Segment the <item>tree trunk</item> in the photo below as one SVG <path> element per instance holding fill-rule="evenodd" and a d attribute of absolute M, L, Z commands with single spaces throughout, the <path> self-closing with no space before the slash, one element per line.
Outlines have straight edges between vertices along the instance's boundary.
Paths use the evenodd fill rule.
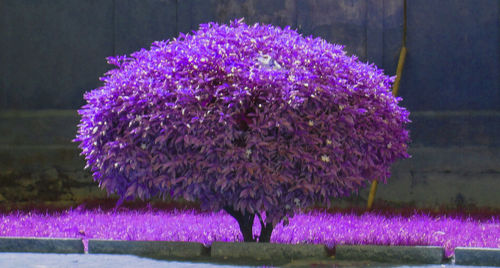
<path fill-rule="evenodd" d="M 259 242 L 265 243 L 269 243 L 270 241 L 271 236 L 274 226 L 273 228 L 272 223 L 266 223 L 264 226 L 261 221 L 261 232 L 259 238 Z"/>
<path fill-rule="evenodd" d="M 228 206 L 223 209 L 238 221 L 239 227 L 244 239 L 244 242 L 257 242 L 257 239 L 253 235 L 253 224 L 256 214 L 250 213 L 247 212 L 244 216 L 242 212 L 234 210 L 234 208 Z M 260 214 L 257 214 L 259 217 L 261 228 L 260 236 L 258 238 L 258 243 L 269 243 L 274 227 L 271 223 L 264 223 L 262 218 Z"/>
<path fill-rule="evenodd" d="M 253 236 L 253 224 L 255 216 L 255 214 L 247 213 L 244 215 L 239 211 L 234 210 L 233 207 L 224 207 L 224 210 L 229 214 L 236 219 L 239 225 L 239 227 L 244 239 L 244 242 L 256 242 L 256 240 Z"/>

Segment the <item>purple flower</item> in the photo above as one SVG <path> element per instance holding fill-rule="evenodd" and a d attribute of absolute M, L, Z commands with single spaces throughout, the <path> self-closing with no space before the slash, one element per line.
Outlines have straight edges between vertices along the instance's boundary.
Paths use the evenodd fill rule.
<path fill-rule="evenodd" d="M 443 247 L 447 257 L 453 256 L 454 247 L 481 247 L 500 248 L 500 220 L 498 216 L 488 217 L 472 217 L 461 215 L 434 217 L 426 214 L 416 213 L 408 216 L 371 213 L 360 215 L 353 213 L 327 213 L 318 211 L 299 213 L 289 220 L 289 225 L 277 225 L 271 238 L 271 242 L 291 244 L 308 243 L 323 244 L 329 247 L 345 244 L 350 245 L 363 244 L 386 245 L 419 246 L 433 245 Z M 225 213 L 218 212 L 202 213 L 190 210 L 180 211 L 132 210 L 109 211 L 95 210 L 69 210 L 52 214 L 33 212 L 28 213 L 16 212 L 0 215 L 0 236 L 40 237 L 81 238 L 85 242 L 91 239 L 186 241 L 200 242 L 208 246 L 215 241 L 240 242 L 243 238 L 234 219 Z M 254 223 L 254 235 L 258 235 L 261 226 L 256 219 Z"/>

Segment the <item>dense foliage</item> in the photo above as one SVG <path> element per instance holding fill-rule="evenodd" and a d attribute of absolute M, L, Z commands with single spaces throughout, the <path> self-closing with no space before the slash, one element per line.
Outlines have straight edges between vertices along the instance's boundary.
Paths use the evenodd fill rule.
<path fill-rule="evenodd" d="M 391 163 L 407 156 L 408 133 L 404 126 L 409 122 L 407 110 L 398 106 L 398 99 L 391 95 L 390 88 L 393 80 L 374 66 L 361 62 L 354 56 L 347 56 L 342 46 L 331 44 L 320 38 L 304 37 L 293 30 L 258 24 L 249 27 L 240 20 L 227 25 L 203 24 L 193 35 L 182 35 L 175 40 L 155 42 L 149 50 L 143 49 L 130 55 L 108 58 L 108 62 L 116 66 L 103 77 L 104 85 L 85 94 L 86 104 L 79 112 L 82 117 L 76 137 L 97 182 L 109 192 L 114 192 L 125 198 L 136 197 L 147 199 L 156 195 L 200 201 L 204 208 L 216 211 L 223 208 L 236 218 L 259 216 L 261 223 L 272 227 L 298 209 L 318 202 L 328 203 L 332 197 L 346 196 L 370 181 L 387 179 Z"/>
<path fill-rule="evenodd" d="M 285 226 L 278 224 L 273 233 L 271 241 L 275 243 L 284 243 L 289 244 L 306 243 L 323 244 L 331 248 L 337 245 L 356 245 L 361 244 L 378 245 L 424 246 L 428 245 L 444 247 L 447 257 L 453 256 L 454 247 L 479 247 L 500 248 L 500 220 L 498 216 L 470 217 L 466 215 L 441 216 L 433 216 L 423 213 L 414 213 L 404 216 L 398 214 L 386 215 L 379 213 L 368 213 L 360 215 L 353 213 L 328 213 L 316 211 L 305 213 L 297 213 L 290 221 L 289 225 Z M 238 242 L 243 238 L 234 219 L 225 213 L 216 212 L 202 213 L 192 211 L 138 210 L 116 211 L 88 210 L 73 210 L 50 214 L 35 212 L 24 213 L 14 212 L 0 215 L 0 236 L 80 238 L 85 242 L 91 239 L 136 240 L 184 241 L 200 242 L 208 246 L 215 241 Z M 255 220 L 254 231 L 255 236 L 259 233 L 260 224 Z"/>

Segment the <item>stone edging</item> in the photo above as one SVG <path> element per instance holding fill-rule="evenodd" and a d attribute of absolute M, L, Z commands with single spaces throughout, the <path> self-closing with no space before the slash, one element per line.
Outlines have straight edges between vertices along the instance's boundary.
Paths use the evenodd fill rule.
<path fill-rule="evenodd" d="M 44 238 L 18 237 L 0 237 L 0 252 L 25 252 L 48 253 L 84 253 L 84 247 L 81 239 Z"/>
<path fill-rule="evenodd" d="M 259 261 L 282 260 L 288 260 L 308 258 L 317 258 L 319 259 L 328 257 L 328 253 L 324 245 L 314 244 L 286 244 L 264 243 L 244 243 L 222 242 L 213 242 L 211 246 L 211 257 L 226 259 L 253 259 Z"/>
<path fill-rule="evenodd" d="M 440 247 L 428 246 L 390 246 L 368 245 L 339 245 L 335 247 L 335 258 L 341 260 L 365 260 L 389 263 L 407 263 L 430 264 L 439 264 L 443 263 L 444 257 L 444 249 Z"/>
<path fill-rule="evenodd" d="M 88 241 L 89 254 L 126 254 L 163 259 L 182 259 L 214 261 L 237 260 L 244 259 L 258 261 L 285 261 L 305 259 L 330 260 L 332 256 L 324 245 L 314 244 L 270 244 L 227 242 L 213 242 L 210 248 L 205 248 L 202 243 L 191 242 L 99 240 L 92 239 Z M 355 261 L 363 260 L 387 263 L 401 263 L 438 264 L 445 262 L 443 248 L 430 246 L 389 246 L 367 245 L 336 245 L 335 250 L 335 260 L 341 260 Z M 84 247 L 81 239 L 40 238 L 24 237 L 0 237 L 0 252 L 66 253 L 84 253 Z M 500 266 L 500 248 L 470 248 L 456 247 L 455 252 L 455 265 L 477 265 Z"/>
<path fill-rule="evenodd" d="M 197 258 L 205 256 L 208 257 L 208 250 L 201 243 L 193 242 L 156 241 L 132 241 L 110 240 L 94 240 L 92 239 L 88 241 L 88 253 L 90 254 L 94 253 L 115 254 L 127 254 L 152 257 L 157 258 Z"/>
<path fill-rule="evenodd" d="M 472 265 L 493 266 L 500 266 L 500 248 L 474 248 L 456 247 L 455 250 L 455 264 L 460 265 Z"/>

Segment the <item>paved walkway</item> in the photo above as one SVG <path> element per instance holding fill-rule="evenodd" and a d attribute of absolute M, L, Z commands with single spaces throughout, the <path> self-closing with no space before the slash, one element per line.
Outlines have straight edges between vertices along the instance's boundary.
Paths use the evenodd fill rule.
<path fill-rule="evenodd" d="M 191 268 L 197 267 L 206 268 L 231 268 L 254 267 L 256 266 L 241 266 L 217 264 L 168 261 L 157 260 L 129 255 L 91 254 L 63 254 L 41 253 L 0 253 L 0 268 L 16 268 L 20 267 L 31 268 L 105 268 L 109 267 L 128 268 L 164 268 L 168 267 Z M 446 265 L 402 265 L 380 264 L 365 262 L 338 262 L 338 261 L 322 263 L 307 261 L 294 261 L 284 267 L 309 267 L 313 266 L 330 267 L 383 267 L 414 268 L 418 267 L 431 268 L 470 268 L 476 266 Z M 482 268 L 486 268 L 488 266 L 482 266 Z"/>
<path fill-rule="evenodd" d="M 175 267 L 184 268 L 199 267 L 203 268 L 228 267 L 245 267 L 243 266 L 232 266 L 201 263 L 194 263 L 156 260 L 127 255 L 93 254 L 64 254 L 30 253 L 0 253 L 0 268 L 17 268 L 21 267 L 30 268 L 105 268 L 109 267 L 130 268 L 156 268 Z"/>

